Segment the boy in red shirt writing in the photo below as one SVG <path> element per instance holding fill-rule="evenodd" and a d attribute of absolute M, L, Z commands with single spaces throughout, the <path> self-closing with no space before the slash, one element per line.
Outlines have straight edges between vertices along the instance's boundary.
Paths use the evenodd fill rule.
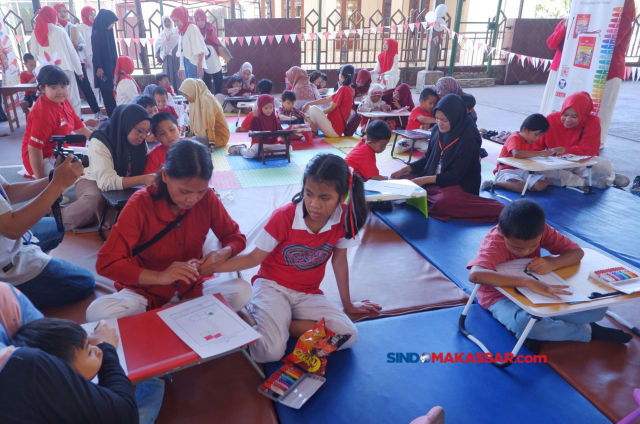
<path fill-rule="evenodd" d="M 366 133 L 366 138 L 359 143 L 347 156 L 345 159 L 348 165 L 353 168 L 355 173 L 361 176 L 365 181 L 370 179 L 375 180 L 388 180 L 388 177 L 380 175 L 379 171 L 376 165 L 376 154 L 381 153 L 386 149 L 391 137 L 391 131 L 387 124 L 382 120 L 376 120 L 368 125 Z"/>
<path fill-rule="evenodd" d="M 549 274 L 555 270 L 576 264 L 583 258 L 584 252 L 578 245 L 546 224 L 544 210 L 532 200 L 522 199 L 510 203 L 503 210 L 499 219 L 499 224 L 489 231 L 482 242 L 477 257 L 468 263 L 469 281 L 482 285 L 478 292 L 478 303 L 519 338 L 532 317 L 494 287 L 516 287 L 525 288 L 551 299 L 561 299 L 558 295 L 571 294 L 567 285 L 547 285 L 533 276 L 528 276 L 523 273 L 522 277 L 501 274 L 496 271 L 496 266 L 501 263 L 516 259 L 531 258 L 525 270 L 539 274 Z M 552 317 L 541 318 L 533 326 L 527 338 L 538 340 L 561 341 L 565 340 L 587 342 L 593 339 L 600 339 L 620 343 L 628 343 L 632 337 L 623 331 L 600 326 L 595 323 L 603 318 L 606 312 L 606 307 L 587 311 Z M 540 249 L 545 249 L 553 255 L 542 257 Z"/>
<path fill-rule="evenodd" d="M 431 125 L 435 124 L 436 120 L 432 116 L 432 112 L 439 100 L 438 94 L 433 89 L 425 88 L 421 93 L 419 99 L 419 105 L 412 110 L 405 130 L 415 130 L 420 129 L 425 130 L 429 129 Z M 411 140 L 402 138 L 397 144 L 395 150 L 400 153 L 405 152 L 410 150 L 412 144 Z M 428 140 L 425 133 L 425 139 L 422 139 L 413 141 L 415 149 L 424 153 L 428 148 Z"/>
<path fill-rule="evenodd" d="M 37 65 L 33 55 L 28 53 L 23 56 L 23 60 L 26 71 L 20 72 L 20 84 L 25 84 L 36 83 L 36 78 L 33 72 Z M 37 91 L 27 91 L 21 104 L 21 107 L 25 115 L 25 120 L 27 119 L 29 114 L 29 110 L 37 99 Z"/>

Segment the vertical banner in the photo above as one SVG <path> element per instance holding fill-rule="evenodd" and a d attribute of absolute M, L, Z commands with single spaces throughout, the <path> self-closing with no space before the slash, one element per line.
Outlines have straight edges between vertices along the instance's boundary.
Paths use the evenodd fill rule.
<path fill-rule="evenodd" d="M 20 84 L 20 63 L 16 55 L 14 47 L 15 40 L 8 27 L 4 23 L 4 14 L 0 11 L 0 64 L 3 76 L 3 84 L 8 86 Z"/>
<path fill-rule="evenodd" d="M 567 96 L 579 91 L 586 91 L 591 95 L 594 105 L 593 113 L 598 114 L 600 107 L 605 84 L 623 10 L 624 0 L 573 0 L 570 15 L 567 21 L 567 32 L 564 43 L 561 61 L 558 71 L 557 83 L 550 106 L 550 110 L 544 111 L 545 114 L 561 110 L 563 102 Z"/>

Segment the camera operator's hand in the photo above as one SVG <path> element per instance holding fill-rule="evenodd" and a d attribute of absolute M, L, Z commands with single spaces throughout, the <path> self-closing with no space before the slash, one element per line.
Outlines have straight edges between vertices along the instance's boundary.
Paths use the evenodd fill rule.
<path fill-rule="evenodd" d="M 62 163 L 59 156 L 54 170 L 52 182 L 50 183 L 58 186 L 63 191 L 75 183 L 79 177 L 83 174 L 84 169 L 80 160 L 72 163 L 73 158 L 73 154 L 68 154 L 67 158 Z"/>

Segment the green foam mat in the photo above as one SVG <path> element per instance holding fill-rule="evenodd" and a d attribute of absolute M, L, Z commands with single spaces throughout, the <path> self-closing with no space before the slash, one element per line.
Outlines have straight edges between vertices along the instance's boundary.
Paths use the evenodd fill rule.
<path fill-rule="evenodd" d="M 309 161 L 318 154 L 323 153 L 328 153 L 336 155 L 343 158 L 347 155 L 338 149 L 311 149 L 307 150 L 301 150 L 295 151 L 291 153 L 291 160 L 297 165 L 305 168 Z"/>
<path fill-rule="evenodd" d="M 252 187 L 258 187 L 282 185 L 295 184 L 299 184 L 302 182 L 303 172 L 302 168 L 296 166 L 292 167 L 272 168 L 249 170 L 234 171 L 241 187 L 245 188 Z"/>
<path fill-rule="evenodd" d="M 213 167 L 214 172 L 220 172 L 231 171 L 232 169 L 227 159 L 227 156 L 223 155 L 219 155 L 213 154 L 211 156 L 213 165 L 214 169 Z"/>

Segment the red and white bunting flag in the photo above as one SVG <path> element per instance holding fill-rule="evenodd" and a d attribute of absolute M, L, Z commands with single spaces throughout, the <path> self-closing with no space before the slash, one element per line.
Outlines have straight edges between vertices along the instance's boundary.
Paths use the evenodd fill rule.
<path fill-rule="evenodd" d="M 314 33 L 309 33 L 309 38 L 310 36 L 311 40 L 315 40 L 315 38 L 316 34 Z"/>
<path fill-rule="evenodd" d="M 276 42 L 279 44 L 281 41 L 283 37 L 283 35 L 275 35 Z"/>
<path fill-rule="evenodd" d="M 350 30 L 345 30 L 344 29 L 343 34 L 348 38 L 350 34 Z"/>
<path fill-rule="evenodd" d="M 391 28 L 393 31 L 397 31 L 397 25 L 392 25 Z"/>
<path fill-rule="evenodd" d="M 377 30 L 378 33 L 382 34 L 384 30 L 384 27 L 378 27 Z"/>
<path fill-rule="evenodd" d="M 296 34 L 297 37 L 299 41 L 301 41 L 303 37 L 303 34 Z"/>
<path fill-rule="evenodd" d="M 285 42 L 286 44 L 289 40 L 290 36 L 289 34 L 285 34 L 284 36 Z"/>
<path fill-rule="evenodd" d="M 237 39 L 237 37 L 230 37 L 231 43 L 234 44 L 236 43 Z"/>
<path fill-rule="evenodd" d="M 148 39 L 146 38 L 140 38 L 139 41 L 141 46 L 142 46 L 146 47 L 148 42 Z"/>
<path fill-rule="evenodd" d="M 289 34 L 290 39 L 292 43 L 295 43 L 296 39 L 296 34 Z"/>
<path fill-rule="evenodd" d="M 338 35 L 340 39 L 341 38 L 343 37 L 343 33 L 345 33 L 341 30 L 342 31 L 338 31 Z"/>
<path fill-rule="evenodd" d="M 364 30 L 362 29 L 358 29 L 357 32 L 360 36 L 361 37 L 363 36 Z"/>
<path fill-rule="evenodd" d="M 18 44 L 19 44 L 23 37 L 22 35 L 17 35 L 16 33 L 15 38 L 16 40 Z"/>
<path fill-rule="evenodd" d="M 422 24 L 424 30 L 427 30 L 429 26 L 430 25 L 426 22 L 422 22 L 421 24 Z"/>
<path fill-rule="evenodd" d="M 409 26 L 408 24 L 404 24 L 402 25 L 405 30 L 408 30 Z"/>
<path fill-rule="evenodd" d="M 263 36 L 265 35 L 261 36 L 260 35 L 260 39 L 262 43 L 263 46 L 266 42 L 267 36 Z"/>
<path fill-rule="evenodd" d="M 224 37 L 225 44 L 229 45 L 229 41 L 230 43 L 229 37 Z"/>
<path fill-rule="evenodd" d="M 245 36 L 244 38 L 248 46 L 250 46 L 251 45 L 252 37 L 250 36 Z"/>
<path fill-rule="evenodd" d="M 328 41 L 330 34 L 329 32 L 324 32 L 323 34 L 326 40 L 327 39 Z"/>
<path fill-rule="evenodd" d="M 149 38 L 148 40 L 151 45 L 153 46 L 154 44 L 155 39 L 153 38 Z"/>
<path fill-rule="evenodd" d="M 268 35 L 267 37 L 269 41 L 270 44 L 272 44 L 274 39 L 274 36 L 272 35 Z"/>
<path fill-rule="evenodd" d="M 241 47 L 242 46 L 244 45 L 244 41 L 245 41 L 244 37 L 240 37 L 239 36 L 238 41 Z"/>
<path fill-rule="evenodd" d="M 258 46 L 256 45 L 258 45 L 258 40 L 261 38 L 258 36 L 254 36 L 252 37 L 254 45 Z"/>
<path fill-rule="evenodd" d="M 509 53 L 509 56 L 508 63 L 511 63 L 513 59 L 516 55 L 515 53 Z"/>

